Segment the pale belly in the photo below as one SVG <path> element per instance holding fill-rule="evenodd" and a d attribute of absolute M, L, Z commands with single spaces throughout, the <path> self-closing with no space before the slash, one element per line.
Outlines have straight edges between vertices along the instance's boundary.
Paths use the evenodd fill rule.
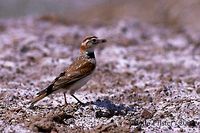
<path fill-rule="evenodd" d="M 64 91 L 68 93 L 70 94 L 74 94 L 74 93 L 88 82 L 91 78 L 92 74 L 91 74 L 86 77 L 82 79 L 81 79 L 69 87 L 69 89 L 67 89 L 67 92 L 66 89 Z"/>

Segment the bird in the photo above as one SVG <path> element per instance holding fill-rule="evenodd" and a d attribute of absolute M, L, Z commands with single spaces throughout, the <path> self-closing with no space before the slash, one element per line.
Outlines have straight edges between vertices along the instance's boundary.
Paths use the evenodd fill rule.
<path fill-rule="evenodd" d="M 82 42 L 80 46 L 80 53 L 78 57 L 67 67 L 66 68 L 62 73 L 52 81 L 48 87 L 41 91 L 37 93 L 37 96 L 31 100 L 31 104 L 30 107 L 32 108 L 37 102 L 50 95 L 58 92 L 62 92 L 64 95 L 65 104 L 67 105 L 68 104 L 66 98 L 66 93 L 70 95 L 78 101 L 78 103 L 83 104 L 85 104 L 79 100 L 74 94 L 74 93 L 88 82 L 91 78 L 94 71 L 96 67 L 96 61 L 94 51 L 97 45 L 100 44 L 107 42 L 106 41 L 106 39 L 99 39 L 98 37 L 94 36 L 87 36 Z"/>

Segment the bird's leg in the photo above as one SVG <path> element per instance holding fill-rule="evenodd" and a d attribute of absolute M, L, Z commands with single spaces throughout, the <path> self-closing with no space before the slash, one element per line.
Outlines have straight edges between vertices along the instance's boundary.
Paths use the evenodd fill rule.
<path fill-rule="evenodd" d="M 84 103 L 82 102 L 72 94 L 70 95 L 75 98 L 80 104 L 84 105 Z"/>
<path fill-rule="evenodd" d="M 65 103 L 66 107 L 68 104 L 66 98 L 65 92 L 63 93 L 64 95 Z"/>

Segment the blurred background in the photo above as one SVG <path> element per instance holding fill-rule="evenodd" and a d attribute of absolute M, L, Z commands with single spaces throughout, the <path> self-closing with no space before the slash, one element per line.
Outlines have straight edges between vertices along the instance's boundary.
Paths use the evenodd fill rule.
<path fill-rule="evenodd" d="M 64 23 L 77 23 L 88 24 L 92 23 L 109 24 L 124 19 L 130 19 L 139 20 L 143 22 L 151 23 L 156 24 L 167 26 L 175 28 L 179 28 L 183 27 L 193 28 L 200 31 L 200 19 L 199 15 L 200 11 L 200 0 L 83 0 L 22 0 L 0 0 L 0 18 L 9 18 L 27 16 L 33 15 L 34 16 L 40 16 L 44 19 L 50 19 L 56 21 L 60 21 Z"/>

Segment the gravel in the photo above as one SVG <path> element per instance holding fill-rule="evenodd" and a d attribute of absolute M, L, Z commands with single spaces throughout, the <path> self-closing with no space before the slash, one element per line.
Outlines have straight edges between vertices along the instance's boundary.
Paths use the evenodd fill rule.
<path fill-rule="evenodd" d="M 135 132 L 139 131 L 146 132 L 199 132 L 200 126 L 200 68 L 200 56 L 199 49 L 200 33 L 187 29 L 180 31 L 148 24 L 132 20 L 120 21 L 116 24 L 99 26 L 91 25 L 86 26 L 69 24 L 65 25 L 59 22 L 55 23 L 40 18 L 30 17 L 14 20 L 12 19 L 0 21 L 0 73 L 1 80 L 0 89 L 0 132 L 70 132 Z M 80 42 L 86 35 L 95 35 L 101 38 L 106 38 L 108 42 L 102 45 L 96 50 L 97 68 L 91 80 L 75 94 L 80 99 L 86 104 L 81 106 L 70 96 L 66 97 L 70 105 L 65 106 L 63 94 L 59 93 L 48 97 L 37 104 L 34 109 L 29 109 L 29 103 L 36 93 L 44 88 L 68 65 L 78 56 Z"/>

